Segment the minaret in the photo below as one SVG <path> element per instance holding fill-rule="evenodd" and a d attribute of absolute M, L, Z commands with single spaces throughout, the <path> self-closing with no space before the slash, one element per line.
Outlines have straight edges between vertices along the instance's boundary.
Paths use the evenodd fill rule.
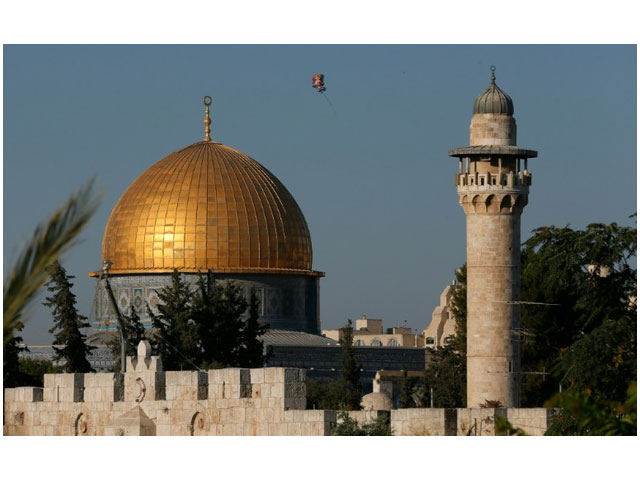
<path fill-rule="evenodd" d="M 475 100 L 470 129 L 470 146 L 450 150 L 449 155 L 459 159 L 459 168 L 455 178 L 459 202 L 465 212 L 467 229 L 467 407 L 474 408 L 487 401 L 498 401 L 505 407 L 519 407 L 519 369 L 520 221 L 520 216 L 528 200 L 531 175 L 528 170 L 528 158 L 537 157 L 537 152 L 516 146 L 516 124 L 512 100 L 495 84 L 495 67 L 491 66 L 491 85 Z"/>

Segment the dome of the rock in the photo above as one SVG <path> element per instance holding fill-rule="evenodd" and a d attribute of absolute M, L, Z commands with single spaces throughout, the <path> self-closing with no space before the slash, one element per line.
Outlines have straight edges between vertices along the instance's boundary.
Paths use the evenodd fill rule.
<path fill-rule="evenodd" d="M 306 220 L 293 197 L 281 182 L 268 170 L 250 157 L 228 146 L 210 140 L 208 106 L 206 102 L 205 141 L 196 143 L 170 154 L 147 169 L 132 183 L 115 205 L 105 228 L 102 246 L 102 262 L 108 266 L 108 273 L 119 310 L 128 315 L 132 307 L 143 321 L 149 321 L 146 305 L 156 312 L 159 301 L 158 292 L 170 282 L 171 272 L 177 270 L 194 285 L 200 275 L 210 272 L 218 280 L 233 280 L 242 288 L 247 299 L 253 294 L 258 298 L 260 321 L 274 328 L 320 333 L 319 306 L 319 278 L 325 274 L 312 270 L 312 244 Z M 114 312 L 104 288 L 97 288 L 94 309 L 97 328 L 112 328 L 116 325 Z"/>
<path fill-rule="evenodd" d="M 277 178 L 252 158 L 228 146 L 209 141 L 196 143 L 169 155 L 149 168 L 132 183 L 114 207 L 104 233 L 102 251 L 103 259 L 112 262 L 111 273 L 162 273 L 177 269 L 182 272 L 205 272 L 210 269 L 215 272 L 290 273 L 310 273 L 312 264 L 311 240 L 305 218 L 293 197 Z"/>

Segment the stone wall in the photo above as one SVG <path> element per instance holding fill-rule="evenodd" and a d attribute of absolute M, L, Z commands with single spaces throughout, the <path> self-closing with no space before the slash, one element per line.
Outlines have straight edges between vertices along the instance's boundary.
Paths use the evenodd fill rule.
<path fill-rule="evenodd" d="M 278 368 L 245 369 L 233 368 L 204 371 L 163 372 L 160 359 L 150 356 L 150 347 L 147 342 L 141 342 L 137 357 L 127 357 L 127 373 L 45 374 L 44 388 L 24 387 L 4 390 L 4 423 L 3 430 L 5 435 L 328 435 L 335 423 L 335 411 L 306 411 L 305 371 L 300 369 Z"/>
<path fill-rule="evenodd" d="M 141 342 L 136 358 L 127 357 L 127 373 L 45 374 L 44 388 L 24 387 L 5 389 L 3 434 L 8 435 L 238 435 L 330 435 L 337 421 L 337 412 L 324 410 L 306 410 L 305 369 L 275 367 L 251 369 L 233 368 L 204 371 L 182 371 L 164 372 L 159 358 L 150 356 L 149 342 Z M 529 435 L 542 435 L 554 417 L 551 409 L 440 409 L 429 409 L 393 409 L 389 411 L 364 410 L 348 413 L 361 424 L 369 423 L 382 413 L 389 419 L 394 435 L 495 435 L 495 418 L 499 415 L 508 419 L 514 427 L 521 428 Z"/>
<path fill-rule="evenodd" d="M 400 409 L 391 411 L 391 426 L 394 435 L 405 436 L 435 436 L 456 435 L 456 409 L 428 408 L 415 408 L 413 409 Z"/>

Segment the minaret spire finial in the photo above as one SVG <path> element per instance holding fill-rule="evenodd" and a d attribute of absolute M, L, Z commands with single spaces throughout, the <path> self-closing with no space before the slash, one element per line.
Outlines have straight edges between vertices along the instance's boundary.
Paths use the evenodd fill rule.
<path fill-rule="evenodd" d="M 495 84 L 495 78 L 496 80 L 495 73 L 496 67 L 493 65 L 490 66 L 491 74 L 491 83 L 494 84 Z"/>
<path fill-rule="evenodd" d="M 204 121 L 205 127 L 205 134 L 204 141 L 211 141 L 210 134 L 211 131 L 210 128 L 211 121 L 210 116 L 210 111 L 209 107 L 212 103 L 212 100 L 210 96 L 205 96 L 203 100 L 203 104 L 206 108 L 205 109 L 205 117 Z"/>

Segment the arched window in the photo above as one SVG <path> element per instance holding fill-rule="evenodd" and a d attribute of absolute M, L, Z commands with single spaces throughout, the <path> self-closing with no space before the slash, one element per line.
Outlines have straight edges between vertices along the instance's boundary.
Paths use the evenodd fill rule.
<path fill-rule="evenodd" d="M 387 343 L 387 346 L 398 346 L 399 344 L 399 343 L 396 339 L 392 338 L 393 339 L 389 339 Z"/>
<path fill-rule="evenodd" d="M 356 346 L 364 346 L 365 344 L 363 340 L 359 339 L 358 339 L 354 341 L 353 345 Z"/>
<path fill-rule="evenodd" d="M 371 346 L 382 346 L 382 342 L 378 338 L 374 338 L 371 343 Z"/>

